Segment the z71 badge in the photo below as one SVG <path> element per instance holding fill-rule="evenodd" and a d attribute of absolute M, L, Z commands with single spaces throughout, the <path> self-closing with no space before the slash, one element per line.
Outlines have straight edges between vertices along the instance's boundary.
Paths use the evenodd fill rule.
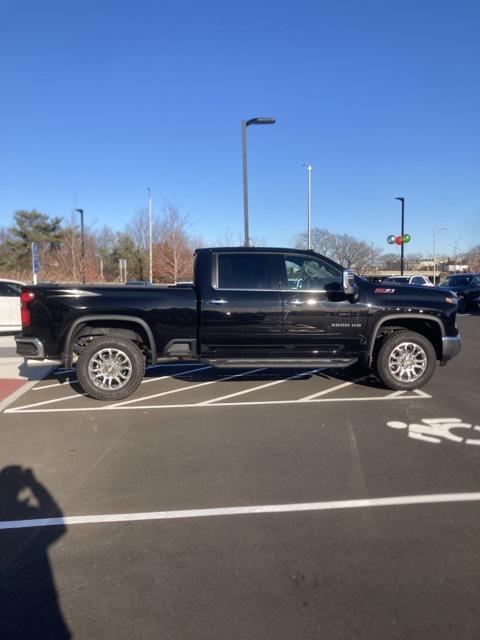
<path fill-rule="evenodd" d="M 392 294 L 396 291 L 395 290 L 394 288 L 381 288 L 377 287 L 374 291 L 375 294 Z"/>

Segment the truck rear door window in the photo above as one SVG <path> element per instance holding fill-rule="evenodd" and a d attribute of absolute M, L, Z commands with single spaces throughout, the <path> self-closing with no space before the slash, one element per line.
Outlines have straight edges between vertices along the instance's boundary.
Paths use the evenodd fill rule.
<path fill-rule="evenodd" d="M 270 280 L 269 275 L 269 262 L 268 255 L 264 254 L 226 254 L 218 254 L 218 288 L 223 289 L 269 289 Z"/>

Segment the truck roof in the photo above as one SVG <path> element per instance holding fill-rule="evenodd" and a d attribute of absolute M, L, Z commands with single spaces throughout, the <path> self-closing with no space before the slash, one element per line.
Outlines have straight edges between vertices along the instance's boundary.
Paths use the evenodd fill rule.
<path fill-rule="evenodd" d="M 225 252 L 229 251 L 240 252 L 269 253 L 296 253 L 303 254 L 308 253 L 314 255 L 320 255 L 313 251 L 306 249 L 302 249 L 279 247 L 256 247 L 234 246 L 230 246 L 226 247 L 211 247 L 196 249 L 195 253 L 204 252 Z"/>

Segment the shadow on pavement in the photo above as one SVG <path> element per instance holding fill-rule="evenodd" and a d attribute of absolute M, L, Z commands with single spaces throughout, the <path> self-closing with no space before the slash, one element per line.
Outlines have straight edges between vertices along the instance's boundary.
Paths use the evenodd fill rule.
<path fill-rule="evenodd" d="M 72 637 L 62 615 L 48 555 L 48 547 L 59 539 L 67 531 L 65 526 L 46 527 L 0 530 L 0 639 L 5 640 L 64 640 Z M 42 484 L 38 482 L 30 469 L 25 469 L 19 466 L 9 466 L 0 471 L 0 520 L 5 521 L 55 517 L 62 517 L 62 513 L 52 497 Z"/>
<path fill-rule="evenodd" d="M 213 368 L 200 370 L 202 363 L 195 362 L 193 363 L 185 363 L 185 370 L 194 369 L 198 365 L 199 372 L 192 371 L 184 375 L 181 370 L 177 371 L 165 367 L 155 366 L 147 367 L 145 371 L 145 379 L 153 379 L 167 376 L 180 381 L 197 383 L 213 381 L 229 383 L 238 380 L 253 382 L 264 382 L 280 380 L 302 374 L 300 379 L 307 379 L 313 376 L 322 379 L 343 382 L 354 382 L 361 386 L 365 386 L 377 389 L 385 389 L 381 382 L 370 372 L 357 365 L 342 369 L 326 369 L 319 371 L 311 372 L 307 369 L 301 368 L 280 368 L 268 369 L 233 379 L 229 377 L 248 371 L 248 369 L 228 368 Z M 72 391 L 80 395 L 84 393 L 77 380 L 75 371 L 65 372 L 61 370 L 50 375 L 44 380 L 55 380 L 61 385 L 69 386 Z"/>

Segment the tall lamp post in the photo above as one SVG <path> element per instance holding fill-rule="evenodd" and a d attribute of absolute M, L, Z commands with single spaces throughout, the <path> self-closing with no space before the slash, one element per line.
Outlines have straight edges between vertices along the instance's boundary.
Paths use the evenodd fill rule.
<path fill-rule="evenodd" d="M 433 283 L 435 286 L 436 282 L 436 235 L 443 230 L 448 230 L 448 227 L 442 227 L 433 233 Z"/>
<path fill-rule="evenodd" d="M 80 213 L 81 227 L 81 244 L 82 266 L 82 282 L 84 285 L 86 281 L 85 276 L 85 254 L 84 231 L 84 209 L 75 209 L 76 212 Z"/>
<path fill-rule="evenodd" d="M 311 248 L 311 224 L 312 202 L 312 164 L 303 164 L 307 171 L 307 247 L 309 251 Z"/>
<path fill-rule="evenodd" d="M 275 124 L 275 118 L 264 118 L 259 117 L 241 121 L 242 145 L 243 182 L 244 219 L 244 246 L 249 247 L 249 221 L 248 198 L 248 184 L 247 161 L 247 127 L 251 125 L 260 125 Z"/>
<path fill-rule="evenodd" d="M 395 199 L 399 200 L 401 203 L 401 236 L 403 240 L 404 233 L 404 218 L 405 202 L 405 198 L 403 197 L 396 197 Z M 402 240 L 401 247 L 401 274 L 403 277 L 404 273 L 404 244 Z"/>
<path fill-rule="evenodd" d="M 153 248 L 152 239 L 153 241 L 152 234 L 152 202 L 151 191 L 148 187 L 148 206 L 149 228 L 149 281 L 151 285 L 153 282 Z"/>

